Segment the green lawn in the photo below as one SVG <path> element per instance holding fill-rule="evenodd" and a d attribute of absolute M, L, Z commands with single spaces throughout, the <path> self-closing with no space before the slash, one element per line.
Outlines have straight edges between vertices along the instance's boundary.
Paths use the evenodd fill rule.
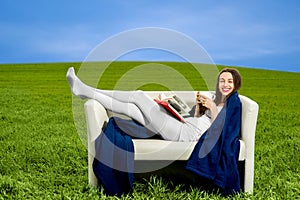
<path fill-rule="evenodd" d="M 72 96 L 65 77 L 68 67 L 73 66 L 78 70 L 81 63 L 51 63 L 47 64 L 20 64 L 0 65 L 0 105 L 0 199 L 116 199 L 118 198 L 105 196 L 101 190 L 88 187 L 87 168 L 87 149 L 79 137 L 73 121 L 72 106 Z M 243 78 L 243 85 L 240 93 L 256 101 L 260 107 L 256 135 L 255 158 L 255 180 L 254 191 L 252 195 L 242 194 L 227 199 L 290 199 L 299 198 L 300 192 L 300 174 L 299 167 L 300 161 L 300 126 L 299 122 L 300 98 L 300 74 L 244 68 L 239 68 Z M 186 188 L 159 177 L 153 176 L 145 182 L 136 182 L 134 192 L 119 199 L 223 199 L 219 195 L 200 190 L 196 187 Z M 133 62 L 113 63 L 102 77 L 99 85 L 105 89 L 112 89 L 116 81 L 128 70 L 141 63 Z M 164 63 L 176 69 L 188 79 L 196 90 L 204 90 L 199 84 L 199 77 L 190 68 L 188 64 L 178 63 Z M 159 85 L 148 84 L 140 88 L 146 90 L 157 90 L 166 89 Z"/>

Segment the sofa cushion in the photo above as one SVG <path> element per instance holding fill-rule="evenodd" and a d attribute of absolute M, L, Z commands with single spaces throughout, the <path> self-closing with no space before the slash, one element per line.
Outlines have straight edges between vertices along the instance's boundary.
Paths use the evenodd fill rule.
<path fill-rule="evenodd" d="M 134 146 L 135 150 L 135 160 L 188 160 L 197 142 L 183 142 L 171 141 L 156 139 L 133 139 Z M 245 146 L 244 141 L 240 140 L 240 144 L 239 161 L 244 160 L 245 160 Z"/>

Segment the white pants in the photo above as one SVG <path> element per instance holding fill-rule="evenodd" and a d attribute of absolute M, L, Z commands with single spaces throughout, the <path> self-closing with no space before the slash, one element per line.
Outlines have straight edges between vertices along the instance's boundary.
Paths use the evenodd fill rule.
<path fill-rule="evenodd" d="M 202 123 L 201 121 L 207 122 L 206 117 L 196 118 L 192 118 L 186 119 L 186 123 L 181 122 L 170 115 L 152 99 L 142 91 L 126 91 L 104 90 L 94 88 L 87 85 L 80 80 L 75 74 L 74 68 L 69 68 L 67 74 L 67 78 L 71 88 L 72 93 L 83 98 L 88 98 L 97 100 L 107 109 L 113 112 L 123 114 L 137 121 L 151 131 L 162 136 L 165 140 L 182 141 L 194 141 L 199 139 L 209 126 L 207 127 L 206 123 Z"/>
<path fill-rule="evenodd" d="M 186 123 L 183 123 L 166 113 L 166 111 L 153 100 L 142 91 L 119 91 L 101 90 L 93 88 L 93 92 L 92 95 L 87 95 L 87 92 L 85 95 L 98 101 L 107 109 L 113 112 L 123 114 L 137 121 L 150 130 L 155 133 L 162 135 L 163 139 L 177 141 L 194 141 L 198 140 L 203 133 L 209 128 L 210 124 L 210 120 L 205 118 L 205 114 L 203 117 L 199 118 L 190 117 L 186 119 Z"/>

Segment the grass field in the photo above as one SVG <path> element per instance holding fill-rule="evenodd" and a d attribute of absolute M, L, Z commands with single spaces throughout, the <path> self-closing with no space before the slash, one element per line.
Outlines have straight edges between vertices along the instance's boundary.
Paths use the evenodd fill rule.
<path fill-rule="evenodd" d="M 68 67 L 73 66 L 78 69 L 81 63 L 51 63 L 47 64 L 20 64 L 0 65 L 0 107 L 0 199 L 118 199 L 114 197 L 104 196 L 102 189 L 97 190 L 88 186 L 87 169 L 87 149 L 80 139 L 74 125 L 72 110 L 72 97 L 65 76 Z M 256 101 L 260 107 L 256 135 L 255 158 L 255 178 L 254 193 L 250 195 L 244 194 L 228 197 L 228 199 L 295 199 L 300 197 L 300 136 L 299 112 L 300 108 L 300 74 L 244 68 L 238 68 L 243 78 L 243 85 L 240 93 Z M 134 191 L 130 194 L 122 196 L 121 199 L 227 199 L 215 194 L 200 190 L 196 187 L 186 188 L 159 177 L 152 176 L 147 182 L 136 182 Z M 111 89 L 123 73 L 141 63 L 127 62 L 113 64 L 101 79 L 100 84 L 104 89 Z M 166 63 L 182 73 L 194 86 L 196 90 L 201 90 L 196 85 L 198 78 L 183 63 Z M 156 85 L 146 85 L 140 89 L 151 90 L 163 89 Z"/>

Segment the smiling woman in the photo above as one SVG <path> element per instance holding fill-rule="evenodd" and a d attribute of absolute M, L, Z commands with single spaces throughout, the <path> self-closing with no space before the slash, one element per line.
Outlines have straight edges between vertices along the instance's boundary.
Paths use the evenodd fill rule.
<path fill-rule="evenodd" d="M 232 92 L 234 88 L 233 79 L 232 74 L 228 72 L 225 72 L 221 74 L 219 78 L 219 89 L 222 94 L 222 96 L 226 96 Z"/>
<path fill-rule="evenodd" d="M 154 133 L 160 135 L 162 139 L 167 140 L 184 142 L 199 141 L 192 160 L 187 169 L 201 176 L 208 173 L 199 173 L 208 168 L 209 173 L 213 174 L 219 163 L 218 161 L 208 166 L 206 160 L 218 160 L 219 155 L 223 155 L 221 163 L 225 163 L 226 167 L 222 166 L 218 172 L 218 176 L 222 174 L 226 173 L 225 180 L 229 177 L 230 182 L 225 186 L 224 176 L 214 180 L 216 185 L 223 188 L 225 193 L 234 191 L 240 192 L 239 180 L 239 176 L 237 168 L 238 154 L 240 147 L 239 142 L 241 126 L 241 103 L 236 89 L 240 88 L 240 84 L 235 87 L 234 83 L 241 83 L 240 79 L 234 82 L 233 77 L 241 78 L 237 70 L 233 69 L 223 69 L 217 79 L 217 90 L 219 90 L 217 95 L 221 101 L 216 105 L 214 99 L 203 95 L 200 101 L 196 95 L 196 106 L 202 103 L 208 109 L 205 114 L 198 116 L 189 116 L 182 122 L 163 112 L 153 100 L 154 96 L 148 96 L 146 92 L 140 91 L 132 91 L 104 90 L 91 87 L 82 82 L 76 75 L 74 69 L 70 68 L 67 73 L 67 78 L 73 94 L 84 99 L 88 98 L 96 100 L 94 102 L 102 106 L 103 112 L 110 111 L 116 113 L 123 114 L 133 119 L 123 123 L 118 120 L 115 125 L 125 132 L 120 135 L 132 136 L 135 138 L 143 138 L 152 137 Z M 110 184 L 110 180 L 115 180 L 112 174 L 103 173 L 102 163 L 110 167 L 121 171 L 132 172 L 127 166 L 113 166 L 107 163 L 112 163 L 109 158 L 113 159 L 113 155 L 104 153 L 109 145 L 101 142 L 106 138 L 101 134 L 97 143 L 97 147 L 94 153 L 96 160 L 93 165 L 95 174 L 109 194 L 122 194 L 122 188 L 116 192 L 115 187 Z M 119 137 L 113 125 L 115 118 L 110 115 L 105 117 L 111 117 L 104 131 L 108 135 Z M 98 134 L 101 129 L 103 122 L 100 122 L 100 126 L 97 129 L 96 134 L 93 134 L 93 138 L 97 138 Z M 139 122 L 139 127 L 131 128 L 135 121 Z M 97 110 L 96 118 L 99 118 L 102 112 Z M 193 97 L 196 94 L 192 91 L 191 102 L 195 101 Z M 214 175 L 210 176 L 203 176 L 209 179 L 217 176 Z M 198 162 L 206 163 L 206 165 L 197 165 Z M 201 166 L 203 169 L 194 168 L 194 166 Z M 124 153 L 132 151 L 126 148 Z M 113 141 L 108 142 L 118 146 Z M 119 163 L 129 163 L 123 160 Z M 105 157 L 109 160 L 100 160 Z M 103 152 L 106 156 L 101 156 Z M 93 120 L 92 124 L 97 123 Z M 225 169 L 223 173 L 221 169 Z M 226 170 L 230 168 L 230 172 Z M 121 181 L 115 181 L 120 183 Z"/>
<path fill-rule="evenodd" d="M 218 77 L 218 79 L 216 87 L 216 101 L 215 99 L 216 104 L 218 104 L 222 102 L 224 102 L 225 98 L 229 96 L 231 94 L 237 91 L 241 88 L 242 80 L 241 76 L 238 70 L 237 70 L 233 68 L 224 68 L 220 73 Z"/>
<path fill-rule="evenodd" d="M 97 100 L 107 109 L 116 113 L 123 114 L 131 118 L 147 128 L 154 133 L 160 135 L 163 139 L 175 141 L 197 141 L 208 128 L 209 128 L 223 108 L 228 97 L 237 92 L 241 85 L 241 77 L 239 73 L 236 69 L 227 68 L 222 70 L 218 75 L 216 87 L 216 99 L 202 95 L 202 102 L 199 101 L 197 96 L 195 100 L 196 107 L 194 116 L 187 117 L 184 122 L 179 121 L 161 110 L 159 105 L 142 91 L 129 91 L 109 90 L 97 89 L 87 85 L 84 83 L 76 76 L 74 68 L 69 68 L 66 76 L 73 94 L 84 99 L 88 98 Z M 199 115 L 201 104 L 208 109 L 204 115 Z"/>

